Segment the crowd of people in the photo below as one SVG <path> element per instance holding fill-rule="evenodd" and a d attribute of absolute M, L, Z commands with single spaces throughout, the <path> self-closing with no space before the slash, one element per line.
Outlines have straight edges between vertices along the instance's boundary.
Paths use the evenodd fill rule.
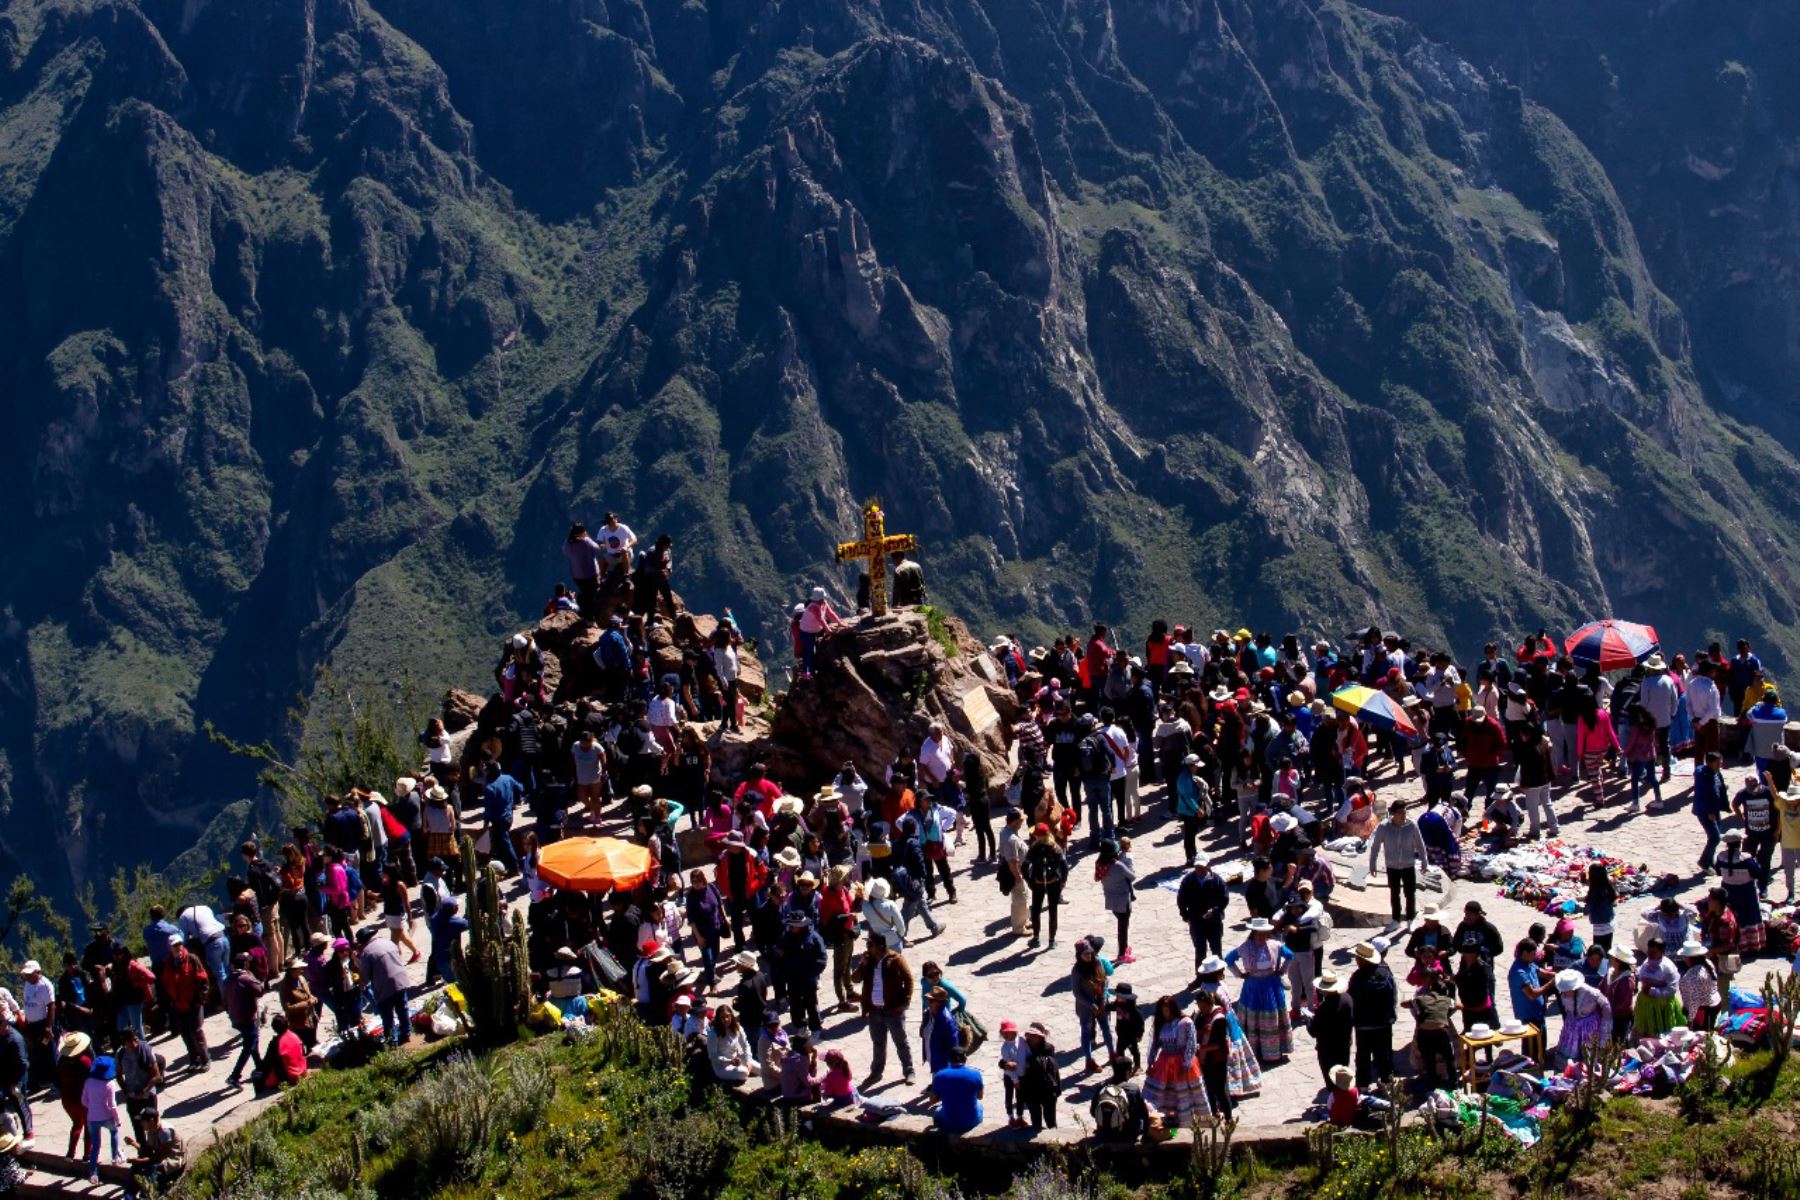
<path fill-rule="evenodd" d="M 1594 1042 L 1709 1026 L 1744 959 L 1763 949 L 1764 910 L 1778 845 L 1790 897 L 1800 850 L 1800 813 L 1778 696 L 1746 642 L 1610 673 L 1570 661 L 1540 632 L 1515 649 L 1488 645 L 1473 668 L 1379 628 L 1345 644 L 1153 623 L 1140 653 L 1118 647 L 1106 626 L 1032 649 L 1007 636 L 990 647 L 1022 705 L 1006 779 L 938 722 L 887 764 L 846 762 L 832 779 L 794 795 L 757 763 L 736 779 L 715 773 L 713 748 L 743 717 L 737 683 L 747 642 L 731 615 L 659 672 L 651 646 L 658 623 L 677 621 L 671 538 L 640 552 L 630 529 L 611 514 L 592 532 L 577 524 L 564 543 L 570 578 L 547 603 L 597 629 L 588 689 L 551 695 L 545 652 L 528 632 L 509 639 L 466 738 L 435 719 L 419 736 L 415 771 L 324 798 L 319 821 L 294 827 L 273 858 L 247 840 L 217 909 L 203 902 L 158 911 L 130 943 L 100 924 L 54 978 L 27 962 L 18 996 L 0 989 L 0 1088 L 32 1146 L 31 1094 L 53 1090 L 72 1121 L 67 1153 L 97 1165 L 104 1136 L 117 1162 L 120 1102 L 145 1174 L 179 1162 L 179 1140 L 157 1122 L 157 1091 L 174 1076 L 214 1070 L 204 1017 L 222 1008 L 239 1044 L 227 1084 L 282 1087 L 302 1077 L 320 1040 L 356 1038 L 373 1017 L 389 1045 L 412 1037 L 413 964 L 425 958 L 425 987 L 455 979 L 465 828 L 524 900 L 534 983 L 552 999 L 612 990 L 685 1039 L 695 1068 L 727 1084 L 764 1084 L 786 1101 L 854 1103 L 878 1113 L 890 1055 L 942 1129 L 959 1134 L 982 1124 L 990 1057 L 1009 1126 L 1056 1127 L 1067 1059 L 1097 1081 L 1087 1107 L 1099 1137 L 1162 1138 L 1195 1121 L 1229 1117 L 1310 1036 L 1331 1119 L 1347 1121 L 1401 1069 L 1393 1039 L 1402 1004 L 1414 1014 L 1412 1073 L 1422 1087 L 1455 1085 L 1457 1033 L 1534 1028 L 1544 1059 L 1575 1060 Z M 1627 814 L 1658 802 L 1680 755 L 1696 758 L 1691 805 L 1717 885 L 1696 910 L 1666 899 L 1638 937 L 1614 940 L 1616 896 L 1602 870 L 1586 894 L 1588 940 L 1565 918 L 1508 947 L 1478 901 L 1456 922 L 1419 897 L 1422 871 L 1454 871 L 1466 851 L 1558 833 L 1554 788 Z M 1062 1055 L 1038 1012 L 1009 1012 L 991 1035 L 942 964 L 921 952 L 959 905 L 1004 908 L 1015 954 L 1057 952 L 1069 889 L 1094 887 L 1115 928 L 1067 943 L 1079 1053 Z M 556 889 L 537 874 L 539 848 L 571 832 L 619 824 L 648 849 L 656 871 L 641 888 L 609 895 Z M 1325 843 L 1350 838 L 1387 882 L 1393 924 L 1354 945 L 1341 971 L 1328 960 L 1336 879 Z M 1134 925 L 1182 921 L 1193 945 L 1193 979 L 1181 992 L 1138 998 L 1129 980 Z M 1132 837 L 1166 821 L 1178 828 L 1185 871 L 1169 907 L 1138 917 L 1146 892 Z M 814 676 L 820 647 L 864 615 L 840 616 L 819 588 L 791 614 L 795 687 Z M 858 1080 L 823 1020 L 836 1011 L 862 1014 L 870 1067 Z M 1332 696 L 1353 683 L 1386 697 L 1412 728 L 1339 709 Z M 1413 775 L 1424 787 L 1418 810 L 1379 791 Z M 1743 754 L 1755 770 L 1735 793 L 1724 781 L 1725 756 Z M 921 600 L 924 574 L 902 557 L 894 579 Z M 157 1036 L 181 1041 L 178 1066 L 152 1047 Z"/>

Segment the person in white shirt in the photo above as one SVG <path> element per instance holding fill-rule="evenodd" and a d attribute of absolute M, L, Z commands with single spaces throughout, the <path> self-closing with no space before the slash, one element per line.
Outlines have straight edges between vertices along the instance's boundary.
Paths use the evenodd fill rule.
<path fill-rule="evenodd" d="M 935 721 L 930 724 L 927 738 L 921 745 L 917 760 L 920 780 L 934 795 L 954 765 L 954 749 L 951 739 L 946 735 L 941 723 Z"/>
<path fill-rule="evenodd" d="M 1687 685 L 1687 696 L 1690 717 L 1694 731 L 1694 750 L 1697 761 L 1704 762 L 1706 753 L 1719 749 L 1722 700 L 1715 676 L 1716 669 L 1712 663 L 1703 661 L 1696 668 Z"/>
<path fill-rule="evenodd" d="M 629 572 L 631 561 L 631 551 L 638 539 L 629 527 L 620 522 L 616 514 L 608 511 L 604 517 L 601 527 L 592 535 L 600 545 L 602 559 L 607 569 L 622 568 Z"/>
<path fill-rule="evenodd" d="M 673 684 L 665 680 L 659 686 L 656 694 L 647 704 L 646 716 L 653 735 L 663 750 L 665 760 L 672 761 L 677 753 L 676 730 L 680 720 L 680 710 L 675 695 Z"/>
<path fill-rule="evenodd" d="M 736 650 L 732 644 L 728 633 L 722 627 L 715 631 L 708 653 L 714 672 L 720 682 L 723 693 L 722 700 L 723 710 L 721 730 L 736 730 L 740 728 L 737 713 L 739 662 Z"/>

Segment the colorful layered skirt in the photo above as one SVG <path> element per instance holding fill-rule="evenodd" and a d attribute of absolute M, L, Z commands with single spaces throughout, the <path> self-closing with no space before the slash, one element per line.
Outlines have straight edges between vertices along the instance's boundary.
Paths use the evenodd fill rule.
<path fill-rule="evenodd" d="M 1184 1064 L 1179 1054 L 1162 1054 L 1150 1068 L 1143 1087 L 1143 1096 L 1146 1104 L 1163 1115 L 1167 1127 L 1172 1130 L 1183 1128 L 1196 1118 L 1204 1119 L 1212 1116 L 1197 1057 Z"/>
<path fill-rule="evenodd" d="M 1294 1043 L 1285 987 L 1280 976 L 1256 976 L 1244 980 L 1237 1007 L 1237 1016 L 1249 1045 L 1259 1060 L 1266 1064 L 1292 1055 Z"/>
<path fill-rule="evenodd" d="M 1247 1099 L 1260 1094 L 1262 1078 L 1261 1066 L 1249 1040 L 1234 1014 L 1228 1009 L 1226 1014 L 1229 1039 L 1229 1049 L 1227 1065 L 1227 1084 L 1230 1095 L 1237 1100 Z"/>

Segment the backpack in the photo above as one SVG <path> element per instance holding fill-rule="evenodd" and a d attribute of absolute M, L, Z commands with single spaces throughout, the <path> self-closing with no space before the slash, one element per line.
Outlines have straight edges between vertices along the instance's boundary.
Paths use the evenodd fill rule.
<path fill-rule="evenodd" d="M 1130 1104 L 1128 1095 L 1123 1086 L 1117 1083 L 1110 1083 L 1103 1087 L 1098 1094 L 1096 1105 L 1096 1131 L 1103 1135 L 1122 1136 L 1126 1131 L 1129 1120 Z"/>
<path fill-rule="evenodd" d="M 1110 777 L 1112 761 L 1101 735 L 1097 732 L 1082 739 L 1079 745 L 1079 755 L 1081 771 L 1084 776 L 1094 778 Z"/>
<path fill-rule="evenodd" d="M 1020 1083 L 1031 1085 L 1039 1095 L 1052 1096 L 1061 1094 L 1060 1067 L 1054 1055 L 1046 1048 L 1043 1052 L 1032 1055 Z"/>
<path fill-rule="evenodd" d="M 384 806 L 380 808 L 380 816 L 383 829 L 388 839 L 393 840 L 405 839 L 411 835 L 407 827 Z"/>
<path fill-rule="evenodd" d="M 262 909 L 268 911 L 278 904 L 282 893 L 281 882 L 273 867 L 266 861 L 259 859 L 250 864 L 248 881 Z"/>

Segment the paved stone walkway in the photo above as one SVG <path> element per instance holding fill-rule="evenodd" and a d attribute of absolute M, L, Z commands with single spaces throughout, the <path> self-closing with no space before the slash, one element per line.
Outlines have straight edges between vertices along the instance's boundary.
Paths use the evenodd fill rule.
<path fill-rule="evenodd" d="M 1082 854 L 1073 866 L 1056 950 L 1033 949 L 1008 933 L 1007 902 L 996 889 L 991 865 L 972 868 L 973 834 L 963 849 L 952 852 L 960 903 L 937 908 L 945 932 L 919 941 L 906 952 L 915 974 L 926 960 L 937 961 L 993 1034 L 974 1061 L 987 1077 L 989 1131 L 1003 1120 L 997 1053 L 1000 1020 L 1044 1021 L 1064 1062 L 1064 1138 L 1080 1133 L 1071 1108 L 1085 1120 L 1087 1103 L 1101 1077 L 1083 1077 L 1069 977 L 1075 938 L 1089 933 L 1105 936 L 1107 956 L 1117 953 L 1114 919 L 1104 910 L 1089 854 Z M 1174 892 L 1160 885 L 1182 875 L 1179 828 L 1167 818 L 1159 787 L 1144 794 L 1145 816 L 1131 836 L 1139 880 L 1131 932 L 1137 963 L 1119 967 L 1115 980 L 1130 980 L 1146 1009 L 1162 993 L 1174 993 L 1189 1005 L 1192 956 L 1188 932 L 1176 914 Z M 1665 790 L 1664 808 L 1628 816 L 1623 802 L 1592 813 L 1581 796 L 1561 788 L 1556 802 L 1565 842 L 1598 846 L 1610 854 L 1682 877 L 1681 898 L 1692 901 L 1712 882 L 1694 868 L 1703 835 L 1687 810 L 1689 781 L 1680 775 Z M 209 1076 L 178 1078 L 163 1096 L 164 1111 L 192 1146 L 246 1123 L 272 1100 L 223 1083 L 238 1044 L 221 1016 L 207 1024 L 215 1061 Z M 1265 1071 L 1262 1093 L 1241 1106 L 1238 1116 L 1247 1127 L 1294 1125 L 1314 1118 L 1323 1094 L 1310 1036 L 1301 1030 L 1290 1062 Z M 1456 910 L 1468 899 L 1481 899 L 1509 945 L 1545 917 L 1524 905 L 1498 898 L 1492 885 L 1458 880 L 1453 901 Z M 843 1049 L 861 1078 L 867 1069 L 870 1044 L 858 1014 L 827 1012 L 823 1046 Z M 40 1150 L 56 1151 L 66 1142 L 68 1120 L 54 1100 L 35 1105 Z M 1222 868 L 1246 861 L 1227 833 L 1215 830 L 1204 839 L 1207 851 Z M 1328 950 L 1328 961 L 1346 970 L 1352 943 L 1379 930 L 1339 929 Z M 1787 962 L 1769 957 L 1747 964 L 1738 982 L 1751 988 Z M 1617 922 L 1621 940 L 1629 938 L 1649 897 L 1623 903 Z M 878 1095 L 895 1100 L 911 1099 L 893 1060 Z M 1244 909 L 1235 898 L 1226 933 L 1227 948 L 1243 939 Z M 1403 1009 L 1394 1040 L 1404 1066 L 1413 1024 Z M 1358 907 L 1384 908 L 1385 884 L 1379 872 Z M 1415 798 L 1422 791 L 1415 777 L 1380 789 L 1385 796 Z M 178 1061 L 180 1042 L 164 1037 L 157 1048 Z M 1337 873 L 1343 888 L 1351 864 L 1339 861 Z M 1733 790 L 1748 770 L 1730 771 Z M 1511 1013 L 1503 991 L 1499 1002 L 1503 1018 Z M 1584 917 L 1577 926 L 1584 939 L 1591 933 Z M 423 945 L 426 936 L 422 920 L 415 935 Z M 914 1055 L 923 1060 L 914 1025 Z M 827 977 L 821 1000 L 832 1001 Z M 921 1064 L 918 1086 L 927 1078 Z"/>

